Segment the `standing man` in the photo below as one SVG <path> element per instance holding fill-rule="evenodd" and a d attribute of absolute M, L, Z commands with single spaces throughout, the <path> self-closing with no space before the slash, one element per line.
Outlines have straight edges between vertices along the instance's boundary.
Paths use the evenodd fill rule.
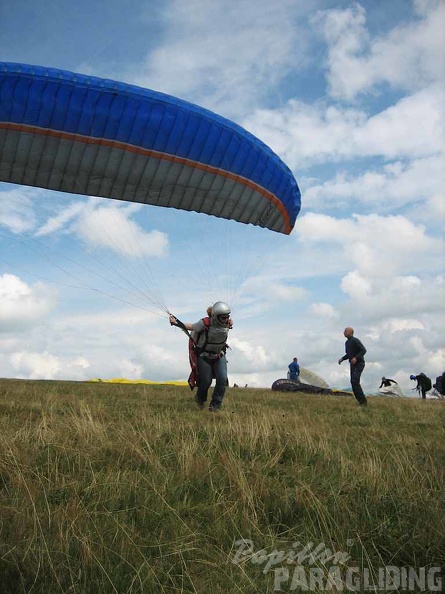
<path fill-rule="evenodd" d="M 288 365 L 289 371 L 289 379 L 293 380 L 294 381 L 299 381 L 300 369 L 298 362 L 298 358 L 294 357 L 292 363 Z"/>
<path fill-rule="evenodd" d="M 367 406 L 367 400 L 360 383 L 361 375 L 365 367 L 365 363 L 364 356 L 366 352 L 366 349 L 359 339 L 354 336 L 354 330 L 351 326 L 344 329 L 344 335 L 346 338 L 345 349 L 346 353 L 338 362 L 339 366 L 344 360 L 349 360 L 350 364 L 350 380 L 352 389 L 355 397 L 359 404 L 363 406 Z"/>

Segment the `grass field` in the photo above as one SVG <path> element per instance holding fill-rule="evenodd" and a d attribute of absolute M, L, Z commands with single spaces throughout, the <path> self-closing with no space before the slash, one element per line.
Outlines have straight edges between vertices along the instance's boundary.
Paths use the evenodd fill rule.
<path fill-rule="evenodd" d="M 217 415 L 197 410 L 187 387 L 0 380 L 0 593 L 169 593 L 248 594 L 274 592 L 278 571 L 289 571 L 290 579 L 281 581 L 282 592 L 301 591 L 291 580 L 296 565 L 328 575 L 331 564 L 354 568 L 374 582 L 381 567 L 445 568 L 445 402 L 370 397 L 368 409 L 362 410 L 351 397 L 277 393 L 268 390 L 228 389 L 223 412 Z M 251 539 L 250 551 L 239 548 L 241 539 Z M 321 581 L 308 589 L 313 592 L 324 591 Z M 328 560 L 329 550 L 340 557 Z M 367 590 L 361 581 L 357 591 Z"/>

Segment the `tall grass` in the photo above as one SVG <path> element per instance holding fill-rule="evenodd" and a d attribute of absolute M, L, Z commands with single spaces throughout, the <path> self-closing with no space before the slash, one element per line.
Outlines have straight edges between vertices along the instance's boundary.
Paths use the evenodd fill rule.
<path fill-rule="evenodd" d="M 252 593 L 274 592 L 274 571 L 266 571 L 267 557 L 243 555 L 233 564 L 241 539 L 251 539 L 254 551 L 289 551 L 298 540 L 300 550 L 310 543 L 349 554 L 348 564 L 376 575 L 380 566 L 413 567 L 445 566 L 445 411 L 444 402 L 372 398 L 366 411 L 358 407 L 352 398 L 276 393 L 266 390 L 228 389 L 224 410 L 216 416 L 196 409 L 190 391 L 184 387 L 0 380 L 0 593 L 75 593 Z M 321 557 L 312 562 L 327 569 Z M 290 592 L 290 582 L 282 588 Z"/>

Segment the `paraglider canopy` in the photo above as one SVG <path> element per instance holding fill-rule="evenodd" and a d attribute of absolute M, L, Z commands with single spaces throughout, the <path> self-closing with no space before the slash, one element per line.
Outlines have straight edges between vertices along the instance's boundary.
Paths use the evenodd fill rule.
<path fill-rule="evenodd" d="M 286 234 L 291 232 L 300 208 L 300 191 L 292 172 L 264 143 L 236 124 L 205 109 L 168 95 L 122 83 L 50 68 L 0 62 L 0 180 L 15 183 L 72 193 L 118 199 L 198 212 L 255 225 Z"/>

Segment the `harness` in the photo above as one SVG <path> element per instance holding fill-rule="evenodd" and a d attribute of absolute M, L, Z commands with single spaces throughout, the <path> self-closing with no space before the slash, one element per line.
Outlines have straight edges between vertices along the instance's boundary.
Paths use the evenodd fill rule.
<path fill-rule="evenodd" d="M 217 361 L 223 357 L 228 347 L 227 343 L 215 342 L 211 335 L 211 320 L 208 316 L 202 319 L 204 324 L 204 328 L 201 332 L 190 335 L 189 342 L 189 360 L 191 368 L 191 373 L 187 381 L 192 391 L 199 382 L 198 365 L 198 357 L 203 359 L 212 366 Z M 218 346 L 216 351 L 212 350 L 212 346 Z M 204 342 L 201 341 L 202 336 L 204 336 Z"/>
<path fill-rule="evenodd" d="M 228 347 L 226 340 L 227 338 L 228 332 L 226 328 L 212 325 L 209 317 L 201 319 L 204 324 L 204 329 L 197 333 L 192 333 L 192 339 L 195 350 L 197 350 L 199 356 L 212 360 L 218 359 L 225 354 Z"/>
<path fill-rule="evenodd" d="M 190 338 L 189 344 L 189 348 L 194 348 L 195 350 L 199 349 L 201 352 L 200 354 L 205 351 L 206 346 L 207 348 L 210 327 L 211 321 L 209 317 L 206 317 L 202 319 L 204 326 L 204 330 L 198 333 L 194 333 Z M 200 347 L 198 345 L 200 338 L 204 334 L 205 338 L 204 342 Z"/>
<path fill-rule="evenodd" d="M 227 334 L 223 342 L 212 339 L 211 332 L 211 320 L 208 316 L 202 319 L 204 325 L 204 329 L 197 333 L 196 332 L 190 333 L 182 322 L 175 317 L 176 323 L 174 324 L 181 328 L 189 338 L 189 361 L 191 368 L 191 372 L 188 379 L 188 383 L 192 391 L 199 384 L 198 365 L 198 357 L 202 358 L 208 363 L 213 366 L 225 353 L 229 347 L 226 342 Z M 200 345 L 202 335 L 205 338 Z M 217 350 L 212 350 L 212 346 L 216 346 Z"/>

